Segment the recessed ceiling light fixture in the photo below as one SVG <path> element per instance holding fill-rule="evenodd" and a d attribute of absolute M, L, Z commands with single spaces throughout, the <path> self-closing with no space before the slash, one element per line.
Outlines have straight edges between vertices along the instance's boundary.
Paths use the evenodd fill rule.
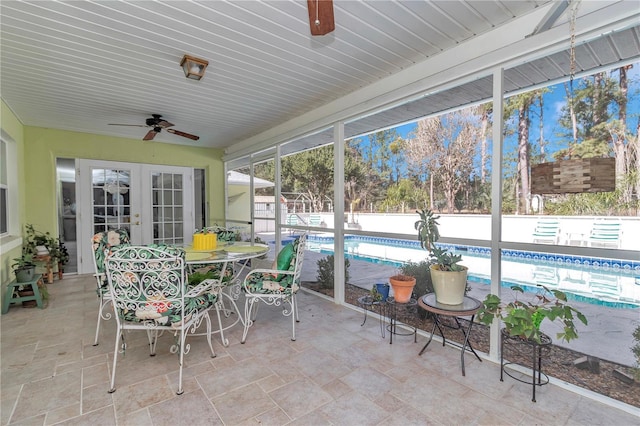
<path fill-rule="evenodd" d="M 208 65 L 208 61 L 190 56 L 185 54 L 180 64 L 182 67 L 186 77 L 190 79 L 199 80 L 204 76 L 205 70 Z"/>

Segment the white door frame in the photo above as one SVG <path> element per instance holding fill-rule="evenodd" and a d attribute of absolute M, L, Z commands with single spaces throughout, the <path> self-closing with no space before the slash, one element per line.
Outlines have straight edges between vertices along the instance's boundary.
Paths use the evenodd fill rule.
<path fill-rule="evenodd" d="M 191 242 L 194 225 L 193 168 L 185 167 L 84 159 L 76 159 L 76 187 L 78 214 L 76 223 L 78 260 L 78 274 L 94 273 L 91 246 L 90 242 L 94 232 L 93 212 L 92 169 L 111 169 L 126 170 L 130 172 L 129 204 L 130 208 L 129 214 L 130 236 L 132 244 L 149 244 L 154 242 L 154 213 L 152 195 L 152 177 L 153 173 L 183 174 L 183 224 L 184 244 Z"/>

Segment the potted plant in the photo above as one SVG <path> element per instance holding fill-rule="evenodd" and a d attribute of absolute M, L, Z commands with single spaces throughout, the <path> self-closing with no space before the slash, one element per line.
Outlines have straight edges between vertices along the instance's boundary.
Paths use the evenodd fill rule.
<path fill-rule="evenodd" d="M 36 265 L 33 261 L 33 255 L 27 250 L 23 247 L 23 252 L 21 257 L 13 259 L 14 263 L 12 264 L 12 268 L 14 272 L 16 277 L 16 281 L 20 283 L 25 282 L 29 282 L 33 280 L 35 275 L 35 271 Z"/>
<path fill-rule="evenodd" d="M 69 260 L 69 254 L 63 242 L 59 238 L 55 238 L 48 232 L 43 232 L 36 230 L 32 224 L 28 224 L 24 227 L 26 232 L 25 239 L 25 244 L 24 249 L 33 255 L 35 260 L 35 256 L 46 254 L 50 257 L 51 268 L 57 266 L 60 274 L 63 270 L 65 265 Z"/>
<path fill-rule="evenodd" d="M 436 247 L 435 244 L 440 238 L 439 230 L 437 221 L 440 217 L 434 215 L 432 211 L 427 209 L 415 212 L 420 216 L 419 220 L 415 222 L 414 227 L 418 232 L 418 236 L 422 248 L 428 251 L 429 255 L 429 268 L 433 287 L 438 303 L 453 305 L 457 305 L 463 302 L 466 289 L 468 268 L 458 263 L 463 259 L 460 255 L 456 255 L 444 249 Z"/>
<path fill-rule="evenodd" d="M 375 293 L 380 296 L 382 301 L 386 301 L 389 295 L 389 284 L 385 283 L 376 283 L 372 288 L 372 292 L 373 292 L 375 288 Z"/>
<path fill-rule="evenodd" d="M 542 291 L 534 296 L 533 301 L 522 301 L 517 298 L 518 293 L 524 293 L 523 287 L 518 286 L 510 287 L 516 294 L 515 300 L 510 302 L 503 302 L 498 296 L 491 294 L 486 296 L 477 315 L 478 320 L 482 323 L 489 325 L 498 317 L 505 325 L 504 330 L 509 337 L 515 337 L 540 343 L 541 335 L 540 326 L 543 320 L 556 321 L 562 325 L 564 331 L 557 333 L 556 337 L 567 342 L 578 337 L 575 320 L 577 319 L 587 326 L 587 319 L 581 312 L 568 304 L 566 294 L 560 290 L 552 289 L 542 286 Z"/>
<path fill-rule="evenodd" d="M 376 285 L 374 285 L 370 290 L 368 295 L 367 297 L 373 302 L 378 302 L 382 301 L 384 297 L 383 296 L 378 290 Z"/>
<path fill-rule="evenodd" d="M 413 290 L 416 283 L 416 278 L 411 276 L 401 274 L 397 274 L 390 277 L 389 280 L 390 284 L 393 289 L 393 294 L 394 300 L 398 303 L 406 303 L 410 301 Z"/>

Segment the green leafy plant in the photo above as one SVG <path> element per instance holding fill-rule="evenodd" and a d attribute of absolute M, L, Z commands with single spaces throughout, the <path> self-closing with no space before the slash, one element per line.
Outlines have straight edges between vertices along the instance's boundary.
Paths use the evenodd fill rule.
<path fill-rule="evenodd" d="M 419 262 L 409 262 L 402 265 L 399 268 L 403 275 L 412 276 L 417 280 L 414 288 L 414 292 L 417 297 L 419 297 L 425 294 L 434 292 L 429 267 L 432 263 L 427 260 L 422 260 Z M 419 310 L 425 312 L 427 311 L 421 310 Z"/>
<path fill-rule="evenodd" d="M 556 337 L 567 342 L 578 337 L 575 321 L 576 319 L 587 326 L 587 318 L 579 311 L 568 304 L 566 294 L 559 290 L 552 289 L 542 286 L 543 290 L 534 296 L 534 302 L 525 302 L 517 299 L 517 293 L 524 293 L 524 289 L 518 285 L 510 287 L 516 294 L 516 300 L 504 304 L 499 297 L 492 294 L 487 295 L 477 315 L 478 321 L 489 326 L 497 317 L 505 324 L 505 328 L 510 336 L 515 336 L 540 342 L 540 323 L 545 319 L 559 322 L 563 327 L 563 331 L 558 333 Z"/>
<path fill-rule="evenodd" d="M 369 296 L 374 302 L 381 301 L 382 299 L 382 294 L 379 293 L 375 285 L 374 284 L 369 292 Z"/>
<path fill-rule="evenodd" d="M 418 232 L 418 236 L 422 248 L 428 251 L 430 264 L 437 265 L 439 270 L 444 271 L 462 271 L 466 269 L 464 266 L 458 264 L 462 259 L 461 255 L 456 255 L 444 249 L 436 247 L 435 243 L 440 239 L 439 224 L 437 221 L 440 217 L 435 215 L 431 210 L 424 209 L 415 212 L 420 216 L 419 220 L 415 222 L 414 227 Z"/>
<path fill-rule="evenodd" d="M 194 286 L 200 283 L 206 279 L 219 279 L 219 274 L 212 270 L 205 272 L 195 272 L 188 275 L 188 284 Z"/>
<path fill-rule="evenodd" d="M 632 335 L 636 344 L 631 348 L 631 349 L 636 358 L 635 378 L 640 381 L 640 326 L 635 328 L 635 329 Z"/>
<path fill-rule="evenodd" d="M 326 289 L 333 288 L 334 284 L 334 255 L 329 255 L 324 258 L 317 261 L 318 272 L 317 279 L 320 285 L 320 288 L 324 288 Z M 350 265 L 349 259 L 345 258 L 345 282 L 349 282 L 349 273 L 348 269 Z"/>
<path fill-rule="evenodd" d="M 27 224 L 25 227 L 25 236 L 23 248 L 23 252 L 27 252 L 34 256 L 37 254 L 37 246 L 42 246 L 46 247 L 52 259 L 57 263 L 64 265 L 69 262 L 69 254 L 63 242 L 58 238 L 53 237 L 49 232 L 43 232 L 36 230 L 32 224 Z"/>
<path fill-rule="evenodd" d="M 32 254 L 23 248 L 21 257 L 13 259 L 14 263 L 11 265 L 12 269 L 17 270 L 24 269 L 37 266 L 33 261 L 33 254 Z"/>

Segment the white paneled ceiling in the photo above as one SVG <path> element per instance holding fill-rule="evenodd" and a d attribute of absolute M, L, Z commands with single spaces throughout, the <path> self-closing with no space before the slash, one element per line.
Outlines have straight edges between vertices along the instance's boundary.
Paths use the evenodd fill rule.
<path fill-rule="evenodd" d="M 256 1 L 5 1 L 0 2 L 1 33 L 0 96 L 25 125 L 141 139 L 149 129 L 132 126 L 112 126 L 108 123 L 142 124 L 153 113 L 176 125 L 172 128 L 201 136 L 197 142 L 162 131 L 154 141 L 225 148 L 346 96 L 491 31 L 549 5 L 547 0 L 429 1 L 368 1 L 334 0 L 335 31 L 323 37 L 310 36 L 306 0 Z M 630 39 L 603 40 L 601 46 L 585 50 L 584 67 L 638 55 L 638 29 L 626 33 Z M 563 56 L 542 58 L 538 65 L 528 64 L 505 78 L 513 89 L 559 77 L 548 70 L 561 72 L 567 67 L 558 63 Z M 184 53 L 209 60 L 209 66 L 202 81 L 186 80 L 179 63 Z M 585 13 L 614 2 L 591 2 L 580 9 Z M 632 6 L 629 15 L 638 14 L 636 1 L 625 0 Z"/>

